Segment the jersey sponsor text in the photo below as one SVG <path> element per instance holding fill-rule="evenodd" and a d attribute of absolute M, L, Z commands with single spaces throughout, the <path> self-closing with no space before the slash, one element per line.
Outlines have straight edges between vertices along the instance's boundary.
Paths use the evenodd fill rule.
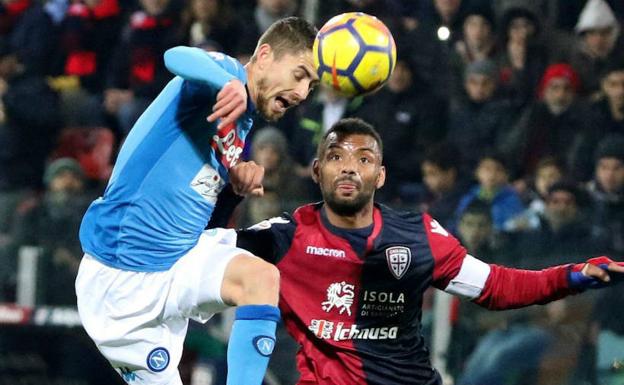
<path fill-rule="evenodd" d="M 343 322 L 336 323 L 332 321 L 312 319 L 308 328 L 320 339 L 330 339 L 335 341 L 348 340 L 381 340 L 396 339 L 398 334 L 398 326 L 388 327 L 390 326 L 365 328 L 361 328 L 356 324 L 352 324 L 348 326 Z"/>
<path fill-rule="evenodd" d="M 346 254 L 344 250 L 335 249 L 319 247 L 311 246 L 307 246 L 306 249 L 306 253 L 309 254 L 320 256 L 326 256 L 340 258 L 345 258 Z"/>

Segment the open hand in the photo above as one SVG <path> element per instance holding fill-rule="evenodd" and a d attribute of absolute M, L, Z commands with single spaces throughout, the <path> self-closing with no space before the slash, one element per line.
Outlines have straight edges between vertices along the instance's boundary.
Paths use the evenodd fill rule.
<path fill-rule="evenodd" d="M 264 173 L 264 168 L 253 161 L 246 162 L 241 162 L 237 164 L 229 169 L 229 178 L 234 192 L 238 195 L 243 196 L 250 195 L 259 197 L 263 195 L 264 192 L 262 184 Z"/>
<path fill-rule="evenodd" d="M 215 122 L 217 119 L 221 119 L 216 129 L 220 129 L 225 126 L 236 121 L 247 109 L 247 92 L 245 87 L 239 79 L 233 79 L 227 83 L 219 92 L 216 98 L 216 102 L 212 109 L 213 113 L 206 118 L 210 122 Z"/>

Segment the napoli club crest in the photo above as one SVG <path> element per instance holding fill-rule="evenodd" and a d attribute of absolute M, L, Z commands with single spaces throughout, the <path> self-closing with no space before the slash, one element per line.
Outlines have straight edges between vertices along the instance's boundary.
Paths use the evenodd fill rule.
<path fill-rule="evenodd" d="M 386 249 L 386 254 L 388 266 L 390 271 L 396 279 L 401 279 L 408 269 L 411 262 L 411 252 L 409 248 L 404 246 L 395 246 Z"/>
<path fill-rule="evenodd" d="M 258 353 L 265 357 L 269 357 L 272 353 L 275 346 L 275 339 L 271 337 L 262 335 L 254 338 L 253 342 L 254 346 Z"/>
<path fill-rule="evenodd" d="M 159 347 L 154 349 L 148 354 L 147 359 L 147 365 L 150 370 L 154 372 L 160 372 L 166 369 L 169 363 L 170 359 L 168 350 L 163 347 Z"/>

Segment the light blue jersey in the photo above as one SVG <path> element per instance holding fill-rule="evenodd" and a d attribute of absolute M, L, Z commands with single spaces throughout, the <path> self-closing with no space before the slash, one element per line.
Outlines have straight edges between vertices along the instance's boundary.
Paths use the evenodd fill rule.
<path fill-rule="evenodd" d="M 216 123 L 207 122 L 206 117 L 211 114 L 217 93 L 229 80 L 236 78 L 246 84 L 246 70 L 238 61 L 226 55 L 215 53 L 209 54 L 199 48 L 177 47 L 165 52 L 165 65 L 175 76 L 137 121 L 122 147 L 104 195 L 93 202 L 84 216 L 80 231 L 80 238 L 83 250 L 105 264 L 119 269 L 146 272 L 167 270 L 196 244 L 212 213 L 219 193 L 228 181 L 228 169 L 238 161 L 243 149 L 245 138 L 252 126 L 253 104 L 248 100 L 248 110 L 236 123 L 216 131 Z"/>

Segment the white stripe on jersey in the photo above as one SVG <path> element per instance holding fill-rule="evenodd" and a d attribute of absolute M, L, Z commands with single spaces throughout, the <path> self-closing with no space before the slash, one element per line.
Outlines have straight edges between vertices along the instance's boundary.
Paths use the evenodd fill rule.
<path fill-rule="evenodd" d="M 462 265 L 459 272 L 456 277 L 453 278 L 445 289 L 445 292 L 455 295 L 461 296 L 470 299 L 476 298 L 480 296 L 490 272 L 490 266 L 486 263 L 477 259 L 471 255 L 467 254 L 464 258 Z"/>

